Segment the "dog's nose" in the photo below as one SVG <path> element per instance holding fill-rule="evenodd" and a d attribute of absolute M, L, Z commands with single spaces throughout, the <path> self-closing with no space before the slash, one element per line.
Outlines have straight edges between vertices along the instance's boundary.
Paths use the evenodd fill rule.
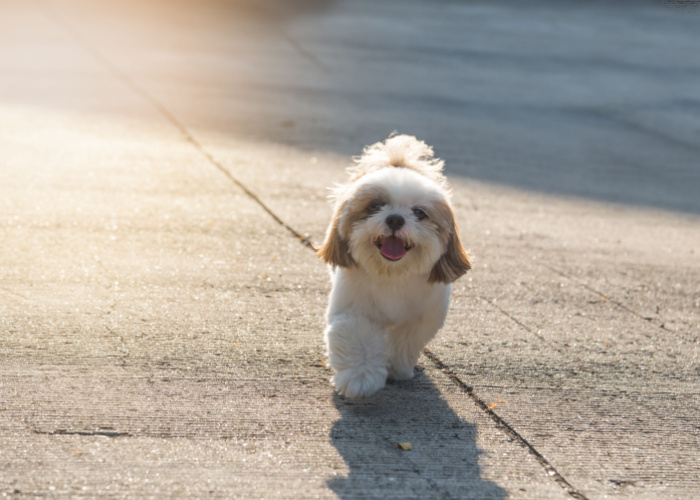
<path fill-rule="evenodd" d="M 387 225 L 391 230 L 396 231 L 400 229 L 404 224 L 405 220 L 402 216 L 397 214 L 393 214 L 388 216 L 385 221 Z"/>

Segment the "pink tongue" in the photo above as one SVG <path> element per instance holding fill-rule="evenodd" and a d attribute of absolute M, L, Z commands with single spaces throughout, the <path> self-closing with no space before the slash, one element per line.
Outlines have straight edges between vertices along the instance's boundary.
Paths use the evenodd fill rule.
<path fill-rule="evenodd" d="M 403 257 L 406 253 L 405 247 L 405 243 L 399 238 L 395 236 L 388 236 L 384 238 L 383 243 L 380 250 L 381 254 L 387 258 L 393 260 L 397 260 Z"/>

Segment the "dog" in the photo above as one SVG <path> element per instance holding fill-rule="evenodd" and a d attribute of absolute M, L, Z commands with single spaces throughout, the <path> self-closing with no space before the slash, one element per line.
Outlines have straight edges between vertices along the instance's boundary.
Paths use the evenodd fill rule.
<path fill-rule="evenodd" d="M 330 366 L 334 372 L 331 382 L 339 394 L 352 398 L 367 398 L 384 387 L 388 378 L 395 380 L 411 379 L 421 351 L 443 325 L 448 309 L 452 283 L 471 268 L 470 258 L 462 245 L 450 200 L 450 189 L 442 171 L 445 162 L 434 157 L 433 148 L 412 136 L 395 134 L 386 140 L 366 147 L 361 156 L 354 158 L 356 165 L 348 168 L 350 182 L 336 187 L 331 197 L 335 202 L 334 212 L 323 243 L 316 253 L 330 268 L 332 285 L 326 317 L 327 325 L 324 334 Z"/>

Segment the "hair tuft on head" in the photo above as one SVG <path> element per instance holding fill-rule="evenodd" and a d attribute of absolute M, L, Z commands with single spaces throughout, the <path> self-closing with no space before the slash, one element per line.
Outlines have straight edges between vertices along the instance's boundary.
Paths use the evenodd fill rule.
<path fill-rule="evenodd" d="M 444 187 L 448 184 L 442 172 L 444 165 L 443 160 L 434 157 L 433 148 L 412 135 L 392 135 L 383 142 L 378 142 L 365 148 L 362 155 L 354 158 L 356 165 L 352 166 L 347 169 L 351 177 L 351 181 L 355 181 L 365 175 L 383 168 L 393 167 L 410 169 L 415 171 Z"/>

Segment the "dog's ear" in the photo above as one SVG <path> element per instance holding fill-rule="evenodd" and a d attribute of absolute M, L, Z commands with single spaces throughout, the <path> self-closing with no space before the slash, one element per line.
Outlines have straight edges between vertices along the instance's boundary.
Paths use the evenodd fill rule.
<path fill-rule="evenodd" d="M 326 234 L 325 240 L 321 246 L 316 249 L 316 255 L 326 263 L 336 267 L 342 267 L 349 268 L 355 266 L 356 264 L 349 252 L 349 248 L 347 243 L 340 234 L 339 229 L 339 223 L 344 204 L 338 204 Z"/>
<path fill-rule="evenodd" d="M 444 212 L 444 222 L 449 227 L 443 228 L 447 230 L 448 238 L 445 252 L 432 269 L 428 281 L 430 283 L 442 283 L 449 284 L 465 274 L 472 267 L 467 253 L 464 249 L 459 238 L 459 233 L 452 210 L 448 205 Z"/>
<path fill-rule="evenodd" d="M 471 264 L 468 255 L 462 246 L 458 236 L 455 234 L 448 243 L 447 250 L 434 266 L 429 276 L 428 283 L 434 283 L 439 282 L 448 284 L 451 283 L 463 275 L 471 268 Z"/>

